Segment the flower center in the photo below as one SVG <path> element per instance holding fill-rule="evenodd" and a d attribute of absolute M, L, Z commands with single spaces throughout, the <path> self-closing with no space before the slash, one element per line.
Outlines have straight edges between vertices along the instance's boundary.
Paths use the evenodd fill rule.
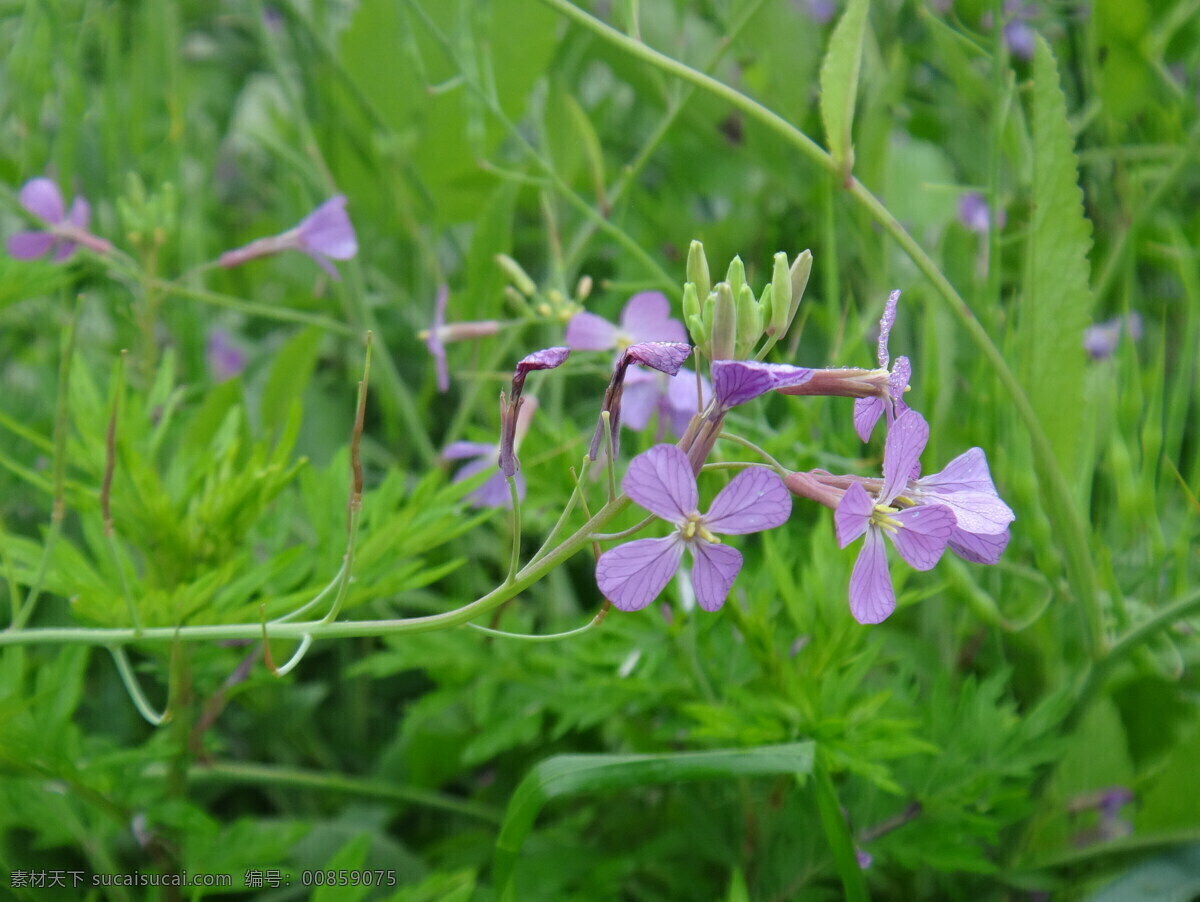
<path fill-rule="evenodd" d="M 897 513 L 897 508 L 891 506 L 876 504 L 871 516 L 871 523 L 882 529 L 892 532 L 902 528 L 903 524 L 898 520 L 891 516 L 891 514 Z"/>
<path fill-rule="evenodd" d="M 692 541 L 698 538 L 712 544 L 720 544 L 720 540 L 704 526 L 701 515 L 697 512 L 693 512 L 679 528 L 681 534 L 685 541 Z"/>

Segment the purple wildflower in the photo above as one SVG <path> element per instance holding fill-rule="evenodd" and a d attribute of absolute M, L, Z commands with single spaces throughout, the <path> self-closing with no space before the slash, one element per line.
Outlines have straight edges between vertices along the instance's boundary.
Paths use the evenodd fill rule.
<path fill-rule="evenodd" d="M 1090 326 L 1085 330 L 1083 342 L 1084 348 L 1093 360 L 1107 359 L 1114 353 L 1123 331 L 1133 341 L 1139 340 L 1142 334 L 1141 316 L 1135 311 L 1125 316 L 1118 316 L 1101 323 Z"/>
<path fill-rule="evenodd" d="M 253 259 L 289 250 L 296 250 L 305 254 L 324 269 L 334 281 L 341 279 L 331 260 L 346 260 L 355 256 L 358 249 L 356 235 L 345 209 L 347 200 L 344 195 L 336 195 L 314 210 L 295 227 L 281 234 L 258 239 L 240 248 L 223 253 L 218 261 L 221 266 L 231 268 Z"/>
<path fill-rule="evenodd" d="M 239 375 L 246 366 L 246 353 L 231 341 L 228 333 L 221 329 L 213 329 L 209 334 L 206 343 L 206 359 L 214 380 L 218 382 L 226 381 Z"/>
<path fill-rule="evenodd" d="M 570 352 L 566 347 L 553 347 L 534 352 L 521 359 L 515 367 L 509 398 L 501 393 L 501 437 L 499 447 L 499 465 L 504 477 L 513 477 L 519 468 L 516 452 L 517 433 L 520 419 L 523 386 L 529 371 L 557 368 L 566 360 Z"/>
<path fill-rule="evenodd" d="M 451 444 L 443 450 L 441 455 L 444 460 L 471 460 L 456 472 L 452 482 L 460 482 L 478 474 L 494 468 L 494 473 L 467 496 L 469 503 L 477 507 L 511 507 L 511 495 L 504 474 L 496 463 L 501 445 L 466 441 L 459 441 Z M 513 439 L 513 450 L 514 456 L 529 428 L 531 419 L 538 406 L 537 398 L 531 397 L 523 398 L 515 423 Z M 514 475 L 518 498 L 523 500 L 526 490 L 524 475 L 517 471 Z"/>
<path fill-rule="evenodd" d="M 912 373 L 908 357 L 897 357 L 889 375 L 886 393 L 878 396 L 862 398 L 855 401 L 853 418 L 856 431 L 863 442 L 869 441 L 872 432 L 881 415 L 887 410 L 889 424 L 908 408 L 902 400 Z M 890 363 L 889 346 L 890 332 L 895 320 L 900 291 L 896 290 L 890 293 L 880 324 L 880 332 L 877 345 L 877 357 L 879 369 L 886 372 Z"/>
<path fill-rule="evenodd" d="M 619 353 L 602 405 L 602 414 L 597 424 L 589 450 L 589 459 L 596 461 L 604 433 L 605 419 L 603 413 L 608 412 L 608 425 L 614 458 L 618 449 L 622 399 L 626 374 L 630 364 L 638 364 L 672 376 L 676 375 L 692 350 L 689 344 L 677 342 L 641 342 L 627 347 Z"/>
<path fill-rule="evenodd" d="M 1001 208 L 994 217 L 986 200 L 982 194 L 975 191 L 964 193 L 960 198 L 958 206 L 958 217 L 960 222 L 966 229 L 981 235 L 985 235 L 994 223 L 997 228 L 1003 228 L 1006 220 L 1005 213 Z"/>
<path fill-rule="evenodd" d="M 908 410 L 895 419 L 888 432 L 885 448 L 882 486 L 876 499 L 872 499 L 861 483 L 855 482 L 845 491 L 835 511 L 835 528 L 840 548 L 844 548 L 865 533 L 865 540 L 852 572 L 850 582 L 850 605 L 853 616 L 861 623 L 874 624 L 884 621 L 895 609 L 895 596 L 887 564 L 883 536 L 887 536 L 904 559 L 917 570 L 930 570 L 943 554 L 955 526 L 955 514 L 946 506 L 931 503 L 902 509 L 892 506 L 892 502 L 905 490 L 909 477 L 928 439 L 928 425 L 917 411 Z"/>
<path fill-rule="evenodd" d="M 429 352 L 435 361 L 438 391 L 445 394 L 449 389 L 450 383 L 449 370 L 444 345 L 451 342 L 482 337 L 495 334 L 499 331 L 500 325 L 496 320 L 462 322 L 447 324 L 445 320 L 449 294 L 447 286 L 442 284 L 438 289 L 435 301 L 434 319 L 430 329 L 423 331 L 417 336 L 424 341 Z"/>
<path fill-rule="evenodd" d="M 1011 19 L 1003 28 L 1003 38 L 1013 56 L 1026 60 L 1031 60 L 1034 54 L 1036 34 L 1031 26 L 1020 17 Z"/>
<path fill-rule="evenodd" d="M 700 376 L 700 398 L 697 397 L 697 378 L 695 372 L 682 367 L 676 376 L 670 377 L 636 368 L 626 376 L 623 400 L 622 424 L 639 432 L 647 427 L 653 414 L 658 412 L 660 438 L 667 430 L 677 438 L 683 435 L 691 419 L 707 405 L 712 395 L 711 384 L 707 378 Z"/>
<path fill-rule="evenodd" d="M 803 384 L 812 378 L 813 370 L 784 364 L 771 364 L 752 361 L 716 360 L 711 363 L 714 396 L 721 415 L 734 407 L 747 402 L 767 392 Z"/>
<path fill-rule="evenodd" d="M 1010 539 L 1008 526 L 1015 518 L 1015 514 L 999 496 L 991 477 L 984 451 L 976 446 L 956 457 L 940 472 L 911 481 L 901 492 L 900 503 L 910 500 L 917 505 L 933 504 L 948 507 L 954 514 L 956 524 L 948 540 L 949 548 L 964 559 L 975 563 L 996 564 Z"/>
<path fill-rule="evenodd" d="M 706 514 L 698 513 L 699 494 L 694 473 L 684 452 L 674 445 L 657 445 L 632 460 L 622 482 L 623 489 L 633 501 L 677 527 L 669 537 L 631 541 L 605 552 L 597 562 L 596 579 L 601 592 L 621 611 L 635 611 L 646 607 L 661 593 L 680 565 L 685 546 L 692 552 L 693 564 L 691 579 L 699 606 L 708 612 L 720 609 L 743 563 L 741 553 L 717 540 L 716 534 L 737 535 L 761 531 L 783 524 L 791 513 L 791 498 L 778 475 L 764 467 L 751 467 L 741 472 L 719 492 Z"/>
<path fill-rule="evenodd" d="M 632 296 L 623 308 L 618 326 L 595 314 L 586 311 L 575 314 L 568 323 L 565 339 L 567 345 L 576 350 L 608 350 L 645 342 L 671 342 L 686 343 L 688 339 L 685 328 L 679 320 L 670 317 L 670 304 L 665 295 L 657 292 L 642 292 Z"/>
<path fill-rule="evenodd" d="M 58 186 L 48 178 L 39 177 L 27 181 L 20 190 L 18 198 L 22 208 L 47 223 L 47 230 L 20 232 L 9 237 L 7 245 L 10 254 L 17 259 L 26 260 L 36 259 L 53 250 L 53 261 L 62 262 L 71 256 L 77 245 L 81 244 L 98 253 L 107 253 L 113 248 L 109 242 L 88 232 L 87 228 L 90 217 L 90 206 L 83 196 L 74 197 L 68 212 Z"/>

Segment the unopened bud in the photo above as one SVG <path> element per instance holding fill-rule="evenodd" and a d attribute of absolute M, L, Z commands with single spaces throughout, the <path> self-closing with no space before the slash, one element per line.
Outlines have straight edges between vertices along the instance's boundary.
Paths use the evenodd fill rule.
<path fill-rule="evenodd" d="M 805 249 L 793 262 L 790 268 L 791 298 L 788 313 L 787 323 L 789 328 L 795 316 L 805 291 L 812 268 L 812 255 L 810 250 Z"/>
<path fill-rule="evenodd" d="M 516 260 L 505 254 L 497 254 L 494 259 L 520 292 L 527 296 L 532 296 L 536 291 L 536 285 Z"/>
<path fill-rule="evenodd" d="M 737 337 L 735 347 L 736 359 L 744 359 L 750 356 L 762 333 L 763 319 L 759 306 L 749 285 L 743 284 L 737 296 Z"/>
<path fill-rule="evenodd" d="M 731 285 L 725 281 L 716 285 L 712 322 L 709 353 L 712 360 L 734 359 L 737 342 L 737 306 Z"/>
<path fill-rule="evenodd" d="M 683 294 L 682 307 L 685 320 L 689 320 L 693 317 L 699 317 L 701 314 L 701 308 L 697 286 L 693 283 L 689 282 L 684 284 Z"/>
<path fill-rule="evenodd" d="M 578 281 L 575 293 L 575 297 L 577 301 L 581 302 L 585 300 L 590 296 L 593 286 L 593 278 L 589 275 L 584 275 Z"/>
<path fill-rule="evenodd" d="M 775 253 L 771 286 L 770 309 L 767 315 L 769 324 L 767 330 L 770 335 L 782 337 L 790 326 L 790 318 L 792 291 L 792 281 L 786 253 Z"/>
<path fill-rule="evenodd" d="M 690 243 L 686 268 L 687 281 L 694 285 L 698 297 L 702 298 L 707 296 L 711 289 L 711 276 L 703 245 L 700 241 L 694 240 Z"/>
<path fill-rule="evenodd" d="M 747 284 L 745 269 L 744 265 L 739 256 L 735 256 L 731 262 L 727 270 L 726 279 L 735 298 L 739 296 L 742 287 Z"/>

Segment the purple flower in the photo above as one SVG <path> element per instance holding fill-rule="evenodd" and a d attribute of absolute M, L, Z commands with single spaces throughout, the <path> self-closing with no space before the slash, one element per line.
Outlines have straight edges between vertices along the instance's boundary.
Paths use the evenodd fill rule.
<path fill-rule="evenodd" d="M 1107 842 L 1127 836 L 1133 832 L 1133 824 L 1121 816 L 1121 808 L 1135 800 L 1134 793 L 1126 787 L 1114 786 L 1109 788 L 1080 795 L 1068 801 L 1067 810 L 1070 815 L 1075 816 L 1087 811 L 1094 810 L 1097 814 L 1096 822 L 1091 828 L 1083 830 L 1072 837 L 1073 843 L 1078 847 L 1084 847 L 1102 842 Z"/>
<path fill-rule="evenodd" d="M 346 199 L 344 195 L 336 195 L 317 208 L 292 229 L 278 235 L 258 239 L 240 248 L 223 253 L 218 261 L 222 267 L 230 268 L 256 258 L 288 250 L 297 250 L 307 255 L 337 281 L 340 277 L 331 260 L 348 260 L 356 255 L 358 248 L 355 232 L 345 209 Z"/>
<path fill-rule="evenodd" d="M 960 197 L 958 207 L 958 217 L 960 222 L 966 229 L 981 235 L 986 235 L 993 223 L 999 228 L 1003 228 L 1006 218 L 1003 210 L 999 210 L 997 214 L 993 217 L 986 199 L 978 192 L 972 191 L 964 194 Z"/>
<path fill-rule="evenodd" d="M 622 424 L 639 432 L 647 427 L 654 412 L 658 411 L 660 439 L 667 430 L 677 438 L 684 434 L 691 419 L 707 405 L 713 393 L 708 378 L 700 377 L 700 398 L 697 397 L 697 378 L 693 371 L 682 367 L 673 378 L 638 368 L 629 373 L 626 378 L 622 406 Z"/>
<path fill-rule="evenodd" d="M 499 331 L 500 325 L 496 320 L 462 322 L 447 324 L 445 318 L 449 294 L 447 286 L 443 284 L 438 287 L 435 303 L 434 319 L 430 329 L 423 331 L 417 336 L 424 341 L 429 352 L 435 361 L 438 391 L 444 393 L 449 390 L 450 380 L 447 360 L 444 345 L 454 341 L 477 338 L 495 334 Z"/>
<path fill-rule="evenodd" d="M 1141 316 L 1135 311 L 1125 316 L 1114 317 L 1102 323 L 1090 326 L 1085 330 L 1083 342 L 1084 348 L 1093 360 L 1107 359 L 1114 353 L 1123 331 L 1134 341 L 1140 340 L 1142 332 Z"/>
<path fill-rule="evenodd" d="M 677 342 L 641 342 L 627 347 L 619 354 L 603 400 L 601 416 L 597 424 L 589 450 L 589 459 L 596 461 L 604 433 L 605 420 L 604 413 L 608 412 L 608 426 L 614 459 L 618 450 L 621 409 L 626 373 L 632 363 L 653 369 L 673 377 L 677 374 L 692 350 L 689 344 Z"/>
<path fill-rule="evenodd" d="M 443 450 L 441 455 L 444 460 L 471 460 L 456 472 L 452 482 L 457 483 L 493 468 L 494 473 L 467 496 L 469 503 L 477 507 L 511 507 L 511 496 L 505 476 L 497 464 L 501 445 L 466 441 L 459 441 L 451 444 Z M 513 439 L 513 457 L 529 428 L 531 420 L 539 405 L 535 397 L 523 398 L 515 421 Z M 524 498 L 526 489 L 525 477 L 518 470 L 513 473 L 519 500 Z"/>
<path fill-rule="evenodd" d="M 1029 61 L 1034 56 L 1036 34 L 1031 26 L 1021 18 L 1013 18 L 1003 27 L 1003 38 L 1013 56 Z"/>
<path fill-rule="evenodd" d="M 631 541 L 605 552 L 597 562 L 596 577 L 599 590 L 621 611 L 635 611 L 647 607 L 661 592 L 680 566 L 684 548 L 690 549 L 693 560 L 691 579 L 699 606 L 708 612 L 720 609 L 743 563 L 741 553 L 717 540 L 716 534 L 737 535 L 761 531 L 783 524 L 791 513 L 791 498 L 778 475 L 764 467 L 751 467 L 741 472 L 718 493 L 706 515 L 698 512 L 699 495 L 695 476 L 684 452 L 674 445 L 657 445 L 632 460 L 622 482 L 623 489 L 633 501 L 677 527 L 669 537 Z"/>
<path fill-rule="evenodd" d="M 721 414 L 767 392 L 805 383 L 812 378 L 813 370 L 782 364 L 771 364 L 752 361 L 716 360 L 711 363 L 714 396 Z"/>
<path fill-rule="evenodd" d="M 567 347 L 553 347 L 534 352 L 521 359 L 516 365 L 511 383 L 511 392 L 507 398 L 501 393 L 501 436 L 499 448 L 499 465 L 504 477 L 513 477 L 519 468 L 516 452 L 517 435 L 520 419 L 523 386 L 529 372 L 559 367 L 571 353 Z"/>
<path fill-rule="evenodd" d="M 875 397 L 861 398 L 855 401 L 853 418 L 856 431 L 863 442 L 869 441 L 872 432 L 881 415 L 887 410 L 889 423 L 907 409 L 902 397 L 907 388 L 911 373 L 908 357 L 897 357 L 889 375 L 886 393 Z M 891 329 L 894 323 L 900 291 L 896 290 L 890 293 L 880 324 L 880 332 L 877 345 L 877 358 L 880 370 L 887 371 L 890 360 L 888 343 Z"/>
<path fill-rule="evenodd" d="M 950 549 L 966 560 L 976 563 L 996 564 L 1011 538 L 1007 527 L 1015 518 L 1015 514 L 999 496 L 990 475 L 985 452 L 976 446 L 956 457 L 941 472 L 910 481 L 899 499 L 902 503 L 910 500 L 917 505 L 933 504 L 947 507 L 954 513 L 956 524 L 948 540 Z"/>
<path fill-rule="evenodd" d="M 688 338 L 685 328 L 679 320 L 670 317 L 670 304 L 665 295 L 657 292 L 642 292 L 632 296 L 623 308 L 618 326 L 593 313 L 581 312 L 572 317 L 567 327 L 565 339 L 567 345 L 576 350 L 607 350 L 644 342 L 671 342 L 686 343 Z"/>
<path fill-rule="evenodd" d="M 887 536 L 904 559 L 917 570 L 930 570 L 943 554 L 955 526 L 955 514 L 946 506 L 931 503 L 900 509 L 891 504 L 905 489 L 909 478 L 928 439 L 928 425 L 917 411 L 907 410 L 895 419 L 888 432 L 885 448 L 882 486 L 876 499 L 872 499 L 861 483 L 854 482 L 845 492 L 835 511 L 835 528 L 840 548 L 844 548 L 865 533 L 865 541 L 854 566 L 850 581 L 850 605 L 853 616 L 861 623 L 874 624 L 884 621 L 895 609 L 895 596 L 887 564 L 883 536 Z"/>
<path fill-rule="evenodd" d="M 814 22 L 819 25 L 827 24 L 834 16 L 837 10 L 836 0 L 801 0 L 798 4 L 804 13 Z"/>
<path fill-rule="evenodd" d="M 50 179 L 39 177 L 28 181 L 21 188 L 18 199 L 24 209 L 45 222 L 48 227 L 45 231 L 25 231 L 10 236 L 7 243 L 9 253 L 15 258 L 25 260 L 36 259 L 53 250 L 53 260 L 60 263 L 70 257 L 79 243 L 98 253 L 107 253 L 113 248 L 108 241 L 87 232 L 90 213 L 89 203 L 81 196 L 74 198 L 68 212 L 59 188 Z"/>
<path fill-rule="evenodd" d="M 215 381 L 222 382 L 235 377 L 244 370 L 246 363 L 246 354 L 230 340 L 228 333 L 220 329 L 213 329 L 209 334 L 206 344 L 206 359 L 211 373 Z"/>

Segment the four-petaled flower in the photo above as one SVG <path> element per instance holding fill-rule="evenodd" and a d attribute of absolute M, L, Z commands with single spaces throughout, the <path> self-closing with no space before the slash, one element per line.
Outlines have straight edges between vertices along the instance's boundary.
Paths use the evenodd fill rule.
<path fill-rule="evenodd" d="M 917 570 L 929 570 L 940 559 L 956 526 L 955 513 L 943 504 L 930 503 L 901 508 L 892 504 L 906 489 L 909 477 L 928 439 L 928 425 L 916 410 L 907 410 L 896 418 L 888 431 L 883 464 L 883 482 L 877 498 L 873 499 L 859 482 L 854 483 L 845 492 L 835 511 L 835 528 L 840 548 L 844 548 L 865 533 L 865 540 L 851 574 L 849 595 L 852 614 L 860 623 L 880 623 L 895 609 L 895 597 L 887 562 L 883 538 L 886 534 L 903 558 Z"/>
<path fill-rule="evenodd" d="M 79 243 L 98 253 L 106 253 L 113 248 L 108 241 L 93 235 L 87 231 L 90 214 L 89 203 L 81 196 L 74 198 L 68 211 L 57 185 L 48 178 L 39 177 L 28 181 L 21 188 L 18 199 L 24 209 L 45 222 L 48 228 L 43 231 L 25 231 L 10 236 L 7 243 L 10 254 L 17 259 L 28 260 L 38 258 L 53 250 L 53 260 L 60 263 L 71 256 Z"/>
<path fill-rule="evenodd" d="M 674 445 L 658 445 L 632 459 L 621 484 L 631 500 L 675 526 L 675 532 L 664 538 L 635 540 L 609 550 L 600 557 L 596 569 L 597 584 L 604 596 L 623 612 L 644 609 L 663 590 L 680 565 L 685 546 L 693 556 L 691 580 L 699 606 L 708 612 L 720 609 L 743 562 L 739 551 L 721 543 L 717 534 L 734 535 L 756 532 L 782 525 L 791 513 L 791 497 L 779 476 L 765 467 L 751 467 L 741 472 L 719 492 L 705 515 L 698 512 L 699 495 L 695 476 L 684 452 Z"/>
<path fill-rule="evenodd" d="M 954 515 L 956 523 L 948 539 L 949 549 L 971 563 L 996 564 L 1010 539 L 1008 525 L 1016 518 L 1013 512 L 999 496 L 991 478 L 985 453 L 981 448 L 974 447 L 955 458 L 940 472 L 910 481 L 896 500 L 903 504 L 947 506 Z"/>
<path fill-rule="evenodd" d="M 586 311 L 575 314 L 568 324 L 565 339 L 567 345 L 574 350 L 597 350 L 622 349 L 627 346 L 643 342 L 688 342 L 687 333 L 681 321 L 670 317 L 670 304 L 665 295 L 657 292 L 642 292 L 632 296 L 622 310 L 619 326 L 595 314 Z"/>
<path fill-rule="evenodd" d="M 341 278 L 331 261 L 350 259 L 356 255 L 358 248 L 355 232 L 346 211 L 346 198 L 342 195 L 336 195 L 325 202 L 306 217 L 295 227 L 281 234 L 258 239 L 240 248 L 223 253 L 217 262 L 227 268 L 239 265 L 253 259 L 288 250 L 296 250 L 305 254 L 324 269 L 334 281 Z"/>
<path fill-rule="evenodd" d="M 897 357 L 889 375 L 886 391 L 882 396 L 862 398 L 855 400 L 853 418 L 856 431 L 863 442 L 869 441 L 872 432 L 881 415 L 887 410 L 889 423 L 907 409 L 903 399 L 911 374 L 910 362 L 906 356 Z M 888 343 L 891 329 L 894 323 L 900 291 L 896 290 L 890 293 L 880 324 L 880 332 L 877 345 L 877 359 L 880 370 L 887 371 L 890 360 Z"/>
<path fill-rule="evenodd" d="M 656 410 L 660 419 L 658 430 L 660 438 L 668 431 L 677 438 L 682 437 L 693 416 L 702 411 L 712 397 L 712 388 L 708 378 L 701 376 L 698 381 L 695 372 L 682 367 L 677 375 L 669 377 L 639 368 L 630 371 L 626 377 L 623 399 L 622 424 L 636 431 L 641 431 L 647 427 Z M 700 386 L 698 396 L 697 382 Z"/>

